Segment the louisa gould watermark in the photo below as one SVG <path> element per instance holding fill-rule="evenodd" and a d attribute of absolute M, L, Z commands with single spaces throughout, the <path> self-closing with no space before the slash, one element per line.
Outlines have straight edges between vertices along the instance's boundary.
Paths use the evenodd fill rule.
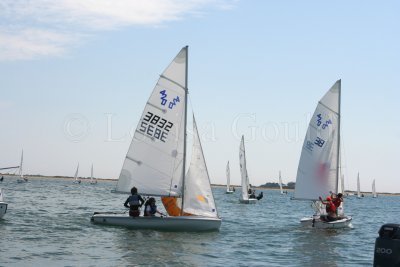
<path fill-rule="evenodd" d="M 197 126 L 201 141 L 214 142 L 226 138 L 226 134 L 232 135 L 230 137 L 240 141 L 242 135 L 245 136 L 246 141 L 251 141 L 262 140 L 266 142 L 276 142 L 281 141 L 289 143 L 295 143 L 304 141 L 304 132 L 300 137 L 300 132 L 306 129 L 312 116 L 311 114 L 305 114 L 301 120 L 289 122 L 287 121 L 271 121 L 265 120 L 265 115 L 259 116 L 255 113 L 239 113 L 232 117 L 232 119 L 222 125 L 218 125 L 212 121 L 203 122 Z M 72 142 L 79 142 L 83 141 L 90 136 L 93 126 L 90 121 L 85 115 L 78 113 L 73 113 L 65 116 L 63 123 L 63 133 L 65 138 Z M 103 122 L 105 127 L 101 127 L 102 132 L 98 133 L 105 142 L 129 142 L 140 127 L 136 125 L 132 125 L 124 132 L 115 129 L 114 123 L 118 121 L 118 115 L 114 113 L 103 113 Z M 171 130 L 170 136 L 173 138 L 182 138 L 183 133 L 181 128 L 176 127 Z M 191 118 L 188 122 L 187 135 L 191 136 L 193 133 Z M 144 138 L 144 136 L 137 135 L 136 138 Z"/>

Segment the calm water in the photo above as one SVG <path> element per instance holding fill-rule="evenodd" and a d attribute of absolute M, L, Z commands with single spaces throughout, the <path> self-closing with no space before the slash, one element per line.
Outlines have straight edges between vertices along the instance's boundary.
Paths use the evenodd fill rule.
<path fill-rule="evenodd" d="M 129 230 L 124 228 L 95 225 L 90 223 L 90 217 L 93 211 L 124 211 L 123 203 L 127 196 L 109 193 L 115 184 L 111 182 L 99 182 L 96 186 L 85 183 L 77 185 L 68 180 L 54 179 L 31 180 L 26 184 L 17 184 L 15 179 L 6 177 L 0 186 L 5 189 L 6 200 L 9 204 L 8 212 L 0 223 L 0 266 L 122 266 L 131 265 L 216 266 L 359 266 L 372 265 L 374 242 L 381 224 L 392 222 L 399 222 L 398 217 L 400 210 L 399 197 L 379 197 L 375 199 L 368 197 L 359 200 L 354 197 L 346 199 L 346 213 L 353 216 L 353 229 L 337 230 L 322 230 L 301 228 L 299 218 L 312 213 L 308 202 L 290 200 L 290 195 L 281 196 L 277 191 L 264 190 L 264 198 L 255 205 L 238 204 L 239 191 L 232 195 L 226 195 L 223 188 L 214 188 L 214 193 L 219 213 L 223 220 L 220 232 L 202 233 L 173 233 L 144 230 Z"/>

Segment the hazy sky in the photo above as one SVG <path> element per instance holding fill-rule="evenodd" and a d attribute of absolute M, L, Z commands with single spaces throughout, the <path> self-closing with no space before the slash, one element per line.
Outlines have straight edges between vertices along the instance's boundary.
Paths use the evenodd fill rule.
<path fill-rule="evenodd" d="M 184 45 L 189 45 L 189 85 L 191 105 L 195 112 L 212 183 L 225 183 L 225 165 L 230 160 L 232 182 L 239 185 L 238 153 L 241 133 L 245 135 L 248 171 L 251 183 L 255 185 L 277 181 L 278 171 L 282 171 L 284 182 L 295 181 L 301 148 L 309 120 L 319 100 L 337 79 L 342 79 L 342 154 L 346 189 L 355 190 L 357 171 L 361 172 L 361 190 L 370 191 L 372 180 L 376 179 L 377 191 L 400 192 L 399 166 L 400 160 L 400 51 L 400 1 L 297 1 L 159 0 L 81 1 L 71 0 L 0 0 L 0 124 L 0 167 L 18 164 L 22 148 L 24 152 L 25 173 L 49 175 L 73 175 L 78 161 L 80 165 L 80 175 L 89 176 L 92 162 L 96 177 L 118 178 L 131 138 L 145 104 L 160 74 Z"/>

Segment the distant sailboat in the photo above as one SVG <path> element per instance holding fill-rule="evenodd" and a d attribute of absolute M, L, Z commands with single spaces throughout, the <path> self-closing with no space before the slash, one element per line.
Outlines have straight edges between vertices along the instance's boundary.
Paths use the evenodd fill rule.
<path fill-rule="evenodd" d="M 279 180 L 280 194 L 284 194 L 283 190 L 282 181 L 281 175 L 281 171 L 279 171 Z"/>
<path fill-rule="evenodd" d="M 5 201 L 4 203 L 4 194 L 2 189 L 0 187 L 0 219 L 5 215 L 7 210 L 8 205 Z"/>
<path fill-rule="evenodd" d="M 218 215 L 210 183 L 209 176 L 195 120 L 193 115 L 193 137 L 192 156 L 189 168 L 186 173 L 187 99 L 187 93 L 188 47 L 184 47 L 161 75 L 145 107 L 125 159 L 115 191 L 128 194 L 133 186 L 137 186 L 140 194 L 150 196 L 160 196 L 169 216 L 163 217 L 152 216 L 140 217 L 130 217 L 126 214 L 116 213 L 107 213 L 95 212 L 91 219 L 94 223 L 125 226 L 135 229 L 145 229 L 175 231 L 207 231 L 218 230 L 221 224 L 221 220 Z"/>
<path fill-rule="evenodd" d="M 252 190 L 249 183 L 249 179 L 247 171 L 246 163 L 246 159 L 244 141 L 244 136 L 242 135 L 239 152 L 240 167 L 241 173 L 241 196 L 239 200 L 241 204 L 254 204 L 258 201 L 257 200 L 253 194 L 253 198 L 252 196 L 251 191 Z"/>
<path fill-rule="evenodd" d="M 97 184 L 97 180 L 94 178 L 93 177 L 93 165 L 92 163 L 91 169 L 91 173 L 90 184 Z"/>
<path fill-rule="evenodd" d="M 22 149 L 21 160 L 19 170 L 19 177 L 21 177 L 17 179 L 18 184 L 19 183 L 23 183 L 28 182 L 28 180 L 25 176 L 24 178 L 23 171 L 23 151 Z"/>
<path fill-rule="evenodd" d="M 373 198 L 376 198 L 377 196 L 375 185 L 375 180 L 374 178 L 372 185 L 372 194 Z"/>
<path fill-rule="evenodd" d="M 312 200 L 315 213 L 312 217 L 303 218 L 300 221 L 302 225 L 320 228 L 341 228 L 350 226 L 352 218 L 348 216 L 344 216 L 337 220 L 331 221 L 324 220 L 325 210 L 325 206 L 319 200 L 320 197 L 330 196 L 331 193 L 338 194 L 338 188 L 340 165 L 340 110 L 341 82 L 339 79 L 319 102 L 309 125 L 302 149 L 302 151 L 297 173 L 294 198 L 301 200 Z"/>
<path fill-rule="evenodd" d="M 230 173 L 229 160 L 226 167 L 227 186 L 226 191 L 227 194 L 231 194 L 235 192 L 234 191 L 232 187 L 231 189 L 230 182 Z"/>
<path fill-rule="evenodd" d="M 340 179 L 341 183 L 341 192 L 343 195 L 344 197 L 345 195 L 344 180 L 344 176 L 342 173 L 341 177 L 341 181 Z"/>
<path fill-rule="evenodd" d="M 360 190 L 360 177 L 358 172 L 357 181 L 357 198 L 361 198 L 362 196 Z"/>
<path fill-rule="evenodd" d="M 74 177 L 74 184 L 80 184 L 81 182 L 80 178 L 79 180 L 78 178 L 79 164 L 80 163 L 78 163 Z"/>

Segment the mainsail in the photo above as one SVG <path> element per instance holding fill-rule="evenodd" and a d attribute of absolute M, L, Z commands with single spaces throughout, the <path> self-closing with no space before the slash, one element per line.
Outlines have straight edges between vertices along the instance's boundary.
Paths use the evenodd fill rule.
<path fill-rule="evenodd" d="M 230 191 L 230 173 L 229 160 L 226 167 L 227 186 L 227 191 Z"/>
<path fill-rule="evenodd" d="M 375 199 L 377 197 L 375 185 L 375 180 L 374 178 L 372 185 L 372 194 Z"/>
<path fill-rule="evenodd" d="M 20 164 L 19 171 L 19 175 L 22 180 L 24 178 L 23 173 L 23 149 L 22 151 Z"/>
<path fill-rule="evenodd" d="M 184 47 L 161 75 L 144 109 L 125 159 L 116 188 L 116 192 L 122 192 L 129 193 L 131 188 L 134 186 L 138 188 L 139 193 L 146 195 L 161 196 L 173 196 L 177 197 L 182 195 L 182 180 L 184 172 L 185 121 L 186 103 L 187 56 L 187 47 Z"/>
<path fill-rule="evenodd" d="M 79 163 L 78 163 L 76 171 L 74 176 L 74 180 L 77 181 L 78 181 L 78 175 L 79 167 Z"/>
<path fill-rule="evenodd" d="M 248 200 L 249 198 L 248 191 L 250 187 L 249 186 L 249 180 L 247 172 L 246 163 L 245 149 L 244 142 L 244 137 L 242 134 L 242 137 L 239 152 L 239 158 L 241 174 L 241 179 L 242 195 L 242 199 L 244 200 Z"/>
<path fill-rule="evenodd" d="M 357 197 L 360 198 L 361 198 L 360 185 L 360 179 L 359 174 L 358 172 L 357 181 Z"/>
<path fill-rule="evenodd" d="M 344 176 L 342 173 L 341 177 L 341 181 L 340 179 L 341 185 L 341 193 L 344 194 L 345 193 L 344 182 Z"/>
<path fill-rule="evenodd" d="M 4 200 L 4 195 L 1 187 L 0 190 L 0 202 L 3 202 Z"/>
<path fill-rule="evenodd" d="M 281 175 L 281 171 L 279 171 L 279 179 L 280 193 L 283 194 L 282 180 Z"/>
<path fill-rule="evenodd" d="M 341 82 L 339 79 L 319 102 L 314 113 L 309 125 L 303 146 L 296 178 L 295 199 L 317 200 L 321 196 L 328 196 L 331 192 L 338 193 L 339 165 L 340 123 L 340 98 Z"/>

